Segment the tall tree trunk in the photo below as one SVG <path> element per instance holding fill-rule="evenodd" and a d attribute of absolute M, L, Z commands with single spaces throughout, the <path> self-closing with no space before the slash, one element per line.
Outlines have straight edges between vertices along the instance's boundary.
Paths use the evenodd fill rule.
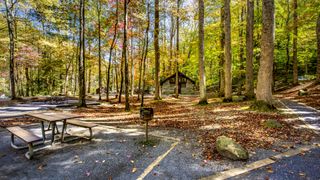
<path fill-rule="evenodd" d="M 256 23 L 258 27 L 259 26 L 261 25 L 262 28 L 262 12 L 261 14 L 262 9 L 261 4 L 261 0 L 256 0 L 256 8 L 257 12 L 254 18 L 255 22 L 255 25 Z M 262 49 L 261 48 L 261 31 L 259 30 L 258 30 L 253 33 L 257 32 L 256 33 L 254 40 L 254 48 Z M 254 55 L 256 62 L 260 63 L 261 53 L 259 52 L 255 53 L 254 54 Z"/>
<path fill-rule="evenodd" d="M 223 97 L 224 95 L 225 78 L 224 75 L 224 52 L 225 40 L 224 23 L 224 7 L 221 7 L 220 10 L 220 28 L 221 32 L 220 37 L 220 44 L 221 52 L 219 56 L 220 56 L 219 67 L 220 65 L 219 72 L 219 80 L 220 80 L 219 84 L 220 88 L 219 87 L 220 92 L 219 93 L 220 97 Z"/>
<path fill-rule="evenodd" d="M 29 69 L 27 66 L 25 69 L 26 83 L 26 96 L 28 97 L 29 96 L 30 86 L 32 84 L 30 84 Z"/>
<path fill-rule="evenodd" d="M 170 58 L 169 63 L 169 75 L 170 75 L 174 72 L 171 70 L 173 70 L 172 66 L 173 58 L 173 41 L 175 33 L 174 21 L 174 17 L 172 13 L 171 14 L 171 21 L 170 36 L 170 42 L 169 47 L 170 51 L 169 54 Z"/>
<path fill-rule="evenodd" d="M 239 57 L 240 65 L 239 67 L 240 73 L 238 85 L 238 90 L 237 94 L 240 95 L 242 94 L 242 89 L 244 82 L 243 84 L 244 74 L 243 72 L 244 68 L 244 48 L 243 35 L 244 30 L 243 26 L 244 22 L 245 8 L 243 5 L 241 8 L 240 14 L 239 25 Z"/>
<path fill-rule="evenodd" d="M 98 63 L 98 75 L 99 73 L 98 82 L 99 90 L 98 92 L 99 96 L 99 100 L 101 100 L 101 96 L 102 82 L 101 65 L 101 2 L 102 1 L 98 0 L 97 6 L 98 18 L 98 54 L 99 58 Z"/>
<path fill-rule="evenodd" d="M 167 16 L 166 18 L 166 9 L 165 5 L 163 5 L 164 7 L 164 11 L 163 16 L 164 14 L 164 18 L 163 22 L 164 21 L 162 25 L 163 25 L 162 28 L 162 52 L 166 52 L 167 51 L 167 47 L 166 36 L 167 35 L 166 30 L 166 22 L 167 24 L 166 20 Z M 161 76 L 164 77 L 165 77 L 167 72 L 166 71 L 166 65 L 167 67 L 165 59 L 163 57 L 162 64 L 162 71 Z M 160 87 L 160 93 L 161 91 L 161 85 Z M 164 0 L 163 3 L 165 3 Z"/>
<path fill-rule="evenodd" d="M 118 97 L 118 103 L 121 103 L 122 101 L 122 93 L 123 89 L 124 77 L 124 54 L 122 53 L 120 65 L 120 85 Z"/>
<path fill-rule="evenodd" d="M 37 94 L 41 93 L 40 92 L 41 87 L 40 82 L 40 69 L 38 66 L 37 71 Z"/>
<path fill-rule="evenodd" d="M 91 92 L 91 79 L 92 71 L 90 67 L 88 74 L 88 78 L 87 76 L 88 80 L 88 84 L 87 93 L 90 94 Z"/>
<path fill-rule="evenodd" d="M 247 13 L 246 40 L 246 96 L 249 100 L 250 99 L 254 97 L 254 92 L 253 73 L 253 50 L 254 44 L 253 39 L 254 19 L 254 1 L 252 0 L 247 0 Z"/>
<path fill-rule="evenodd" d="M 273 69 L 274 47 L 274 0 L 263 0 L 262 12 L 262 27 L 261 50 L 261 55 L 259 71 L 258 75 L 257 90 L 256 96 L 258 101 L 263 101 L 268 104 L 272 105 L 272 75 Z"/>
<path fill-rule="evenodd" d="M 225 59 L 224 67 L 225 83 L 225 101 L 232 101 L 232 79 L 231 68 L 232 64 L 231 49 L 231 26 L 230 5 L 230 0 L 224 0 L 224 4 L 225 20 L 225 24 L 224 28 L 225 34 L 225 45 L 224 49 Z"/>
<path fill-rule="evenodd" d="M 179 21 L 180 17 L 179 19 L 180 4 L 180 0 L 177 0 L 177 12 L 176 23 L 177 29 L 176 46 L 176 58 L 175 75 L 176 73 L 175 80 L 175 97 L 178 98 L 179 96 L 179 66 L 178 61 L 180 57 L 179 46 Z"/>
<path fill-rule="evenodd" d="M 10 95 L 12 100 L 15 99 L 16 99 L 15 82 L 15 72 L 14 74 L 15 66 L 15 62 L 14 53 L 15 49 L 14 34 L 15 29 L 14 28 L 14 14 L 13 14 L 15 2 L 16 3 L 18 2 L 14 1 L 16 2 L 11 1 L 11 3 L 8 3 L 8 0 L 4 0 L 4 2 L 6 9 L 6 17 L 8 29 L 9 37 L 10 42 L 9 43 L 10 48 L 9 49 L 10 58 L 9 62 L 10 70 L 9 75 L 10 73 Z"/>
<path fill-rule="evenodd" d="M 129 96 L 129 71 L 128 66 L 127 49 L 127 13 L 128 15 L 127 10 L 128 0 L 125 0 L 124 3 L 124 29 L 123 52 L 124 62 L 125 70 L 125 74 L 124 78 L 125 82 L 125 109 L 126 111 L 130 111 Z"/>
<path fill-rule="evenodd" d="M 199 66 L 199 79 L 200 93 L 200 97 L 199 104 L 207 104 L 206 84 L 205 68 L 204 51 L 204 1 L 202 0 L 198 0 L 199 18 L 199 26 L 198 24 L 199 30 L 198 34 L 199 36 L 198 48 Z"/>
<path fill-rule="evenodd" d="M 290 58 L 290 52 L 289 48 L 290 42 L 290 32 L 289 28 L 290 12 L 290 0 L 287 0 L 287 10 L 286 27 L 286 34 L 287 32 L 286 39 L 286 57 L 287 55 L 286 60 L 287 58 L 286 63 L 286 74 L 284 74 L 288 77 L 286 79 L 285 77 L 285 82 L 288 83 L 289 70 Z"/>
<path fill-rule="evenodd" d="M 139 63 L 139 76 L 138 91 L 138 96 L 137 100 L 139 101 L 140 99 L 141 89 L 142 79 L 142 75 L 143 67 L 142 69 L 143 64 L 143 60 L 144 56 L 145 45 L 146 41 L 144 40 L 147 38 L 143 38 L 141 53 L 142 55 L 141 54 L 141 59 Z M 147 35 L 146 33 L 145 36 Z"/>
<path fill-rule="evenodd" d="M 133 25 L 131 28 L 131 37 L 130 41 L 131 39 L 130 45 L 131 51 L 130 51 L 131 67 L 131 89 L 130 87 L 131 91 L 131 96 L 135 95 L 134 94 L 134 80 L 135 72 L 134 65 L 133 50 L 134 49 L 133 46 Z"/>
<path fill-rule="evenodd" d="M 320 82 L 320 13 L 318 14 L 317 23 L 316 29 L 317 43 L 317 81 Z"/>
<path fill-rule="evenodd" d="M 159 14 L 159 0 L 155 0 L 155 12 L 154 17 L 155 15 L 154 33 L 154 39 L 155 57 L 155 95 L 154 99 L 156 100 L 160 100 L 161 99 L 160 94 L 160 57 L 159 40 L 159 21 L 160 23 Z"/>
<path fill-rule="evenodd" d="M 111 45 L 109 51 L 109 58 L 108 65 L 107 76 L 106 93 L 106 100 L 109 101 L 109 97 L 110 81 L 110 74 L 112 58 L 112 52 L 115 45 L 115 43 L 117 35 L 118 18 L 119 3 L 118 0 L 116 2 L 116 21 L 114 25 L 114 34 Z M 117 82 L 117 87 L 118 85 L 118 80 Z M 116 75 L 116 79 L 117 81 L 117 77 Z M 117 67 L 115 66 L 114 66 L 115 68 Z M 117 89 L 118 91 L 118 86 Z"/>
<path fill-rule="evenodd" d="M 146 36 L 145 51 L 142 64 L 143 64 L 143 77 L 145 77 L 146 69 L 146 60 L 148 52 L 149 37 L 148 33 L 149 35 L 150 19 L 150 4 L 148 1 L 147 8 L 147 26 L 145 34 Z M 141 107 L 144 107 L 144 95 L 145 87 L 146 81 L 145 83 L 145 78 L 143 78 L 142 84 L 143 82 L 142 88 Z"/>
<path fill-rule="evenodd" d="M 86 103 L 85 98 L 86 94 L 85 89 L 86 91 L 85 84 L 85 36 L 85 2 L 84 0 L 80 0 L 80 38 L 79 36 L 80 42 L 80 46 L 79 65 L 79 106 L 82 107 L 86 107 Z"/>
<path fill-rule="evenodd" d="M 116 98 L 119 93 L 119 80 L 118 73 L 119 75 L 118 70 L 118 66 L 120 66 L 115 64 L 114 69 L 115 69 L 115 73 L 116 87 Z M 117 62 L 115 61 L 114 61 L 115 63 Z M 117 59 L 117 54 L 116 57 Z"/>
<path fill-rule="evenodd" d="M 297 51 L 297 46 L 298 28 L 298 24 L 297 5 L 297 0 L 294 0 L 293 3 L 293 36 L 293 84 L 296 85 L 298 84 L 298 68 Z"/>

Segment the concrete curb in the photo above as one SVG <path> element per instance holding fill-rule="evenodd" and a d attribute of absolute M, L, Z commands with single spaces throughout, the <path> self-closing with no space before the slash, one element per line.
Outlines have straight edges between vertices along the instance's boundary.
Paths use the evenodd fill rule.
<path fill-rule="evenodd" d="M 314 145 L 309 145 L 301 147 L 297 149 L 287 151 L 274 156 L 257 161 L 250 164 L 245 165 L 244 167 L 236 168 L 217 173 L 214 175 L 202 178 L 200 179 L 203 180 L 221 180 L 233 177 L 259 168 L 267 165 L 272 164 L 278 161 L 279 160 L 297 155 L 303 152 L 308 151 L 315 148 L 319 147 L 319 144 L 312 144 Z"/>

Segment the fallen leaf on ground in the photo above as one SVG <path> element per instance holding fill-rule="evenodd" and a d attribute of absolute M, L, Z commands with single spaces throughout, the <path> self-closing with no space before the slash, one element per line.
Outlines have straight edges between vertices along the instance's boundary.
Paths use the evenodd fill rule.
<path fill-rule="evenodd" d="M 134 173 L 137 171 L 137 168 L 134 167 L 131 172 Z"/>
<path fill-rule="evenodd" d="M 268 166 L 267 169 L 268 174 L 269 173 L 273 173 L 273 171 L 272 166 Z"/>
<path fill-rule="evenodd" d="M 46 164 L 41 164 L 43 165 L 38 166 L 38 170 L 42 170 L 44 166 L 45 168 Z"/>

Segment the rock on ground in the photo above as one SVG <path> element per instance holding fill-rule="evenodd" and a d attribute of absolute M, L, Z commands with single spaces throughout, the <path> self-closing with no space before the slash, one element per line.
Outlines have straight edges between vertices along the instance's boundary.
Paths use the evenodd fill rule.
<path fill-rule="evenodd" d="M 219 136 L 217 139 L 215 144 L 216 146 L 217 151 L 223 156 L 233 160 L 246 160 L 249 158 L 248 151 L 241 146 L 232 139 L 225 136 Z"/>

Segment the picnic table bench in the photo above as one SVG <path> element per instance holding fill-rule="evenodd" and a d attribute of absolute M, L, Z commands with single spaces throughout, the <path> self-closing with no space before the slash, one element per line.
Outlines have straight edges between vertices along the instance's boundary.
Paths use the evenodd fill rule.
<path fill-rule="evenodd" d="M 35 151 L 37 151 L 44 148 L 42 148 L 34 149 L 33 146 L 41 144 L 45 144 L 46 134 L 45 136 L 44 122 L 48 122 L 52 126 L 51 145 L 52 145 L 55 139 L 56 131 L 58 131 L 57 122 L 62 122 L 63 124 L 60 140 L 61 140 L 61 143 L 64 142 L 64 136 L 67 125 L 68 124 L 75 126 L 77 126 L 89 129 L 90 135 L 88 139 L 91 140 L 93 135 L 92 130 L 92 128 L 98 126 L 97 124 L 83 122 L 78 120 L 74 120 L 74 118 L 78 118 L 82 116 L 65 113 L 51 112 L 44 112 L 38 113 L 40 112 L 36 113 L 31 113 L 25 114 L 32 117 L 34 117 L 40 120 L 41 126 L 42 137 L 40 137 L 28 130 L 26 130 L 18 126 L 10 127 L 6 128 L 11 134 L 11 146 L 16 149 L 20 149 L 29 148 L 29 151 L 24 155 L 29 159 L 31 159 Z M 26 146 L 20 146 L 16 145 L 14 140 L 14 136 L 18 137 L 20 139 L 28 145 Z"/>
<path fill-rule="evenodd" d="M 28 159 L 31 159 L 33 155 L 33 146 L 36 145 L 34 144 L 43 140 L 44 139 L 36 135 L 32 132 L 21 128 L 22 127 L 15 126 L 13 127 L 9 127 L 5 128 L 11 133 L 11 146 L 16 149 L 23 149 L 27 147 L 25 146 L 17 146 L 14 141 L 14 136 L 16 136 L 20 139 L 26 143 L 27 143 L 29 150 L 25 155 Z"/>
<path fill-rule="evenodd" d="M 67 126 L 67 124 L 74 125 L 72 126 L 77 126 L 89 129 L 90 134 L 89 139 L 90 141 L 92 138 L 92 128 L 98 126 L 97 124 L 84 122 L 77 120 L 67 120 L 66 125 L 65 123 L 62 131 L 62 135 L 65 130 Z M 64 140 L 63 138 L 62 141 Z"/>

